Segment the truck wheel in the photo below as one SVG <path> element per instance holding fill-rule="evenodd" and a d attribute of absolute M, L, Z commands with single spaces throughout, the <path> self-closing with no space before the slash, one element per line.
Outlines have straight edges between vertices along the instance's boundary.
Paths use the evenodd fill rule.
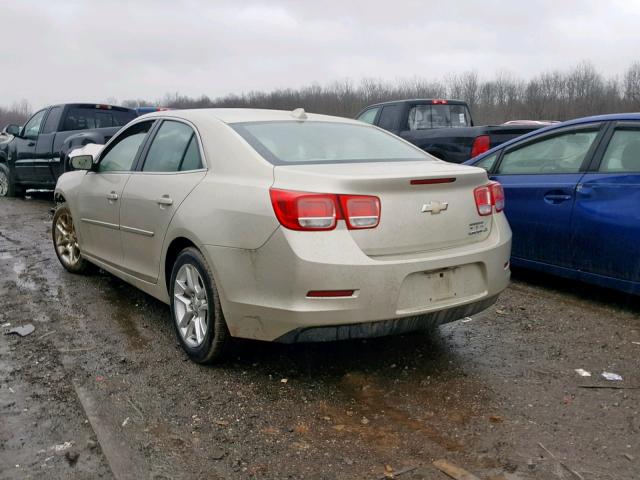
<path fill-rule="evenodd" d="M 23 190 L 21 186 L 16 185 L 12 179 L 8 167 L 4 164 L 0 164 L 0 197 L 11 197 L 20 196 L 23 194 Z"/>

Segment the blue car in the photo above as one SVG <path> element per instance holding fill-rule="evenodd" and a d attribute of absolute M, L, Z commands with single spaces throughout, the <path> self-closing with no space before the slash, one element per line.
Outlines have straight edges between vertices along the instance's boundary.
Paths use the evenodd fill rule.
<path fill-rule="evenodd" d="M 577 119 L 550 126 L 504 143 L 465 163 L 486 169 L 490 178 L 503 184 L 506 197 L 506 213 L 513 231 L 512 264 L 587 282 L 633 294 L 640 294 L 640 114 L 615 114 Z"/>

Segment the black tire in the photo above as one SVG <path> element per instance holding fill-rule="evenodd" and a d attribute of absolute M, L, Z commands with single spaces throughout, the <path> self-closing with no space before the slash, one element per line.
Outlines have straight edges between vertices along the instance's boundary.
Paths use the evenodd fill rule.
<path fill-rule="evenodd" d="M 95 271 L 95 267 L 83 257 L 77 242 L 77 237 L 75 233 L 75 229 L 70 211 L 66 203 L 60 203 L 54 214 L 52 224 L 52 238 L 54 250 L 58 259 L 64 268 L 71 273 L 80 274 L 87 274 Z M 62 234 L 58 228 L 58 223 L 64 219 L 64 216 L 69 219 L 66 223 L 71 229 L 72 240 L 76 241 L 73 248 L 77 250 L 77 257 L 67 253 L 70 258 L 65 257 L 65 253 L 61 251 L 62 246 L 59 246 L 58 243 Z M 76 261 L 72 259 L 77 258 Z"/>
<path fill-rule="evenodd" d="M 201 364 L 212 363 L 222 357 L 229 342 L 230 335 L 223 314 L 216 285 L 211 270 L 202 254 L 196 248 L 190 247 L 182 250 L 176 259 L 172 268 L 169 289 L 171 313 L 175 332 L 179 342 L 192 361 Z M 180 331 L 176 310 L 176 279 L 181 269 L 185 264 L 193 267 L 201 277 L 202 283 L 206 291 L 207 314 L 207 328 L 201 344 L 195 346 L 188 344 Z"/>
<path fill-rule="evenodd" d="M 24 191 L 22 187 L 16 184 L 10 173 L 10 171 L 6 164 L 0 164 L 0 197 L 18 197 L 24 195 Z"/>

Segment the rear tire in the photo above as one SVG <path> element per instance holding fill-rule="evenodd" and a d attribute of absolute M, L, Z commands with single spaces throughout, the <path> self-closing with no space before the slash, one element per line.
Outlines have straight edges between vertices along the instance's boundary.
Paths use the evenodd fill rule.
<path fill-rule="evenodd" d="M 0 197 L 15 197 L 22 196 L 24 192 L 23 188 L 15 183 L 11 176 L 9 168 L 4 164 L 0 164 Z"/>
<path fill-rule="evenodd" d="M 170 283 L 170 303 L 175 332 L 180 343 L 187 354 L 194 362 L 202 364 L 211 363 L 223 356 L 230 335 L 222 311 L 218 293 L 212 273 L 203 255 L 196 248 L 190 247 L 183 250 L 178 256 L 172 268 Z"/>
<path fill-rule="evenodd" d="M 79 246 L 76 232 L 71 213 L 66 203 L 62 203 L 56 210 L 53 217 L 52 226 L 52 237 L 54 249 L 59 261 L 66 270 L 72 273 L 81 274 L 91 273 L 94 269 L 93 265 L 83 258 Z"/>

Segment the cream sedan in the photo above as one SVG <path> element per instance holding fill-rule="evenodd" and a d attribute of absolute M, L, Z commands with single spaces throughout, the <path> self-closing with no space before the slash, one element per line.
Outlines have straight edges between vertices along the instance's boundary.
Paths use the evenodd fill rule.
<path fill-rule="evenodd" d="M 486 310 L 508 284 L 511 231 L 503 213 L 504 198 L 501 186 L 488 180 L 485 170 L 442 162 L 384 130 L 349 119 L 287 111 L 231 109 L 152 112 L 131 122 L 103 147 L 78 153 L 70 160 L 75 170 L 61 176 L 54 192 L 59 205 L 53 220 L 53 244 L 61 264 L 70 272 L 83 273 L 96 265 L 170 305 L 177 336 L 188 355 L 196 362 L 209 362 L 220 356 L 230 336 L 282 342 L 324 341 L 387 335 L 429 328 Z"/>

